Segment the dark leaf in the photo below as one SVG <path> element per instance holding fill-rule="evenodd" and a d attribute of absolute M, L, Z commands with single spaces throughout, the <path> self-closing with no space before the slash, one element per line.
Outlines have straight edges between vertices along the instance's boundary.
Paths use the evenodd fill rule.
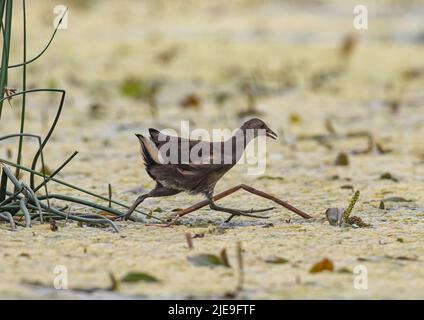
<path fill-rule="evenodd" d="M 227 253 L 225 248 L 224 248 L 220 251 L 220 255 L 221 263 L 225 266 L 231 268 L 231 266 L 228 259 Z"/>
<path fill-rule="evenodd" d="M 289 262 L 289 260 L 282 257 L 275 256 L 271 256 L 266 258 L 263 260 L 267 263 L 274 264 L 284 264 Z"/>
<path fill-rule="evenodd" d="M 411 202 L 414 200 L 408 200 L 402 197 L 394 196 L 393 197 L 389 197 L 382 200 L 385 202 Z"/>
<path fill-rule="evenodd" d="M 345 273 L 352 274 L 352 272 L 349 268 L 345 267 L 343 267 L 337 270 L 338 273 Z"/>
<path fill-rule="evenodd" d="M 153 276 L 146 273 L 140 272 L 130 272 L 121 279 L 121 282 L 137 282 L 141 281 L 151 283 L 155 283 L 160 282 L 157 278 Z"/>
<path fill-rule="evenodd" d="M 196 266 L 203 266 L 212 267 L 221 266 L 225 266 L 222 262 L 220 258 L 218 256 L 210 254 L 197 254 L 199 255 L 192 256 L 187 258 L 189 262 Z"/>
<path fill-rule="evenodd" d="M 400 181 L 398 179 L 393 176 L 390 172 L 385 172 L 387 173 L 383 173 L 380 177 L 380 179 L 392 180 L 392 181 L 396 182 Z"/>
<path fill-rule="evenodd" d="M 341 153 L 339 153 L 336 159 L 334 164 L 337 166 L 348 166 L 349 164 L 349 159 L 347 154 L 343 152 Z"/>

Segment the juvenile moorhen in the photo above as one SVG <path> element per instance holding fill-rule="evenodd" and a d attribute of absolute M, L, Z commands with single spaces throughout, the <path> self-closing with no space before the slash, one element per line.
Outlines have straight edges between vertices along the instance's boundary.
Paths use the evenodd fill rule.
<path fill-rule="evenodd" d="M 141 151 L 147 173 L 156 183 L 155 188 L 149 192 L 138 197 L 123 217 L 124 221 L 128 219 L 137 206 L 147 198 L 169 196 L 184 192 L 192 194 L 203 194 L 207 199 L 185 210 L 178 215 L 181 216 L 209 204 L 210 209 L 231 214 L 228 221 L 235 216 L 247 216 L 259 218 L 268 218 L 255 215 L 251 213 L 268 211 L 275 208 L 268 208 L 256 210 L 242 210 L 222 207 L 215 204 L 214 200 L 221 198 L 241 188 L 258 195 L 272 200 L 306 218 L 311 216 L 270 195 L 245 185 L 240 185 L 214 197 L 213 195 L 215 186 L 219 179 L 233 167 L 240 159 L 244 150 L 249 142 L 260 135 L 265 135 L 275 140 L 277 136 L 261 119 L 253 118 L 244 123 L 228 141 L 210 142 L 199 140 L 190 140 L 178 137 L 166 135 L 153 128 L 149 129 L 150 139 L 140 134 L 136 134 L 141 146 Z M 171 157 L 171 152 L 177 150 L 177 159 Z"/>

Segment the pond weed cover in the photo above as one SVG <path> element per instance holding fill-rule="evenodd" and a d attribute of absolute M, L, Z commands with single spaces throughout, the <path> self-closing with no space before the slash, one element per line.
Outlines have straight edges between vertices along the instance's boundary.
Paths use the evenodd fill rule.
<path fill-rule="evenodd" d="M 156 298 L 221 297 L 236 291 L 236 298 L 423 298 L 424 276 L 421 265 L 423 257 L 424 177 L 424 99 L 421 90 L 424 80 L 419 71 L 423 66 L 424 49 L 413 25 L 423 23 L 413 12 L 421 12 L 422 2 L 417 2 L 418 8 L 398 7 L 410 22 L 400 22 L 388 2 L 382 1 L 374 10 L 384 13 L 376 22 L 371 16 L 369 30 L 358 35 L 355 45 L 347 44 L 346 36 L 352 32 L 352 4 L 328 1 L 328 6 L 314 10 L 314 15 L 307 14 L 309 8 L 270 1 L 204 1 L 195 3 L 143 1 L 140 5 L 130 1 L 93 2 L 86 6 L 70 1 L 68 29 L 58 31 L 48 50 L 37 60 L 27 65 L 26 91 L 44 87 L 67 90 L 57 127 L 43 150 L 44 167 L 40 153 L 34 175 L 34 189 L 30 184 L 31 172 L 21 169 L 19 181 L 32 191 L 59 168 L 78 150 L 78 154 L 46 184 L 51 206 L 62 210 L 65 219 L 56 221 L 57 230 L 52 232 L 48 213 L 44 215 L 45 224 L 35 220 L 30 228 L 24 228 L 24 215 L 16 220 L 17 231 L 11 231 L 9 221 L 0 224 L 0 296 L 33 298 L 90 297 L 135 297 Z M 166 229 L 147 227 L 141 222 L 114 221 L 120 232 L 65 220 L 69 211 L 90 216 L 97 213 L 113 218 L 112 210 L 125 210 L 118 204 L 130 204 L 136 196 L 130 189 L 150 190 L 154 185 L 144 170 L 134 134 L 146 132 L 149 127 L 179 128 L 180 120 L 190 120 L 192 128 L 236 128 L 253 111 L 279 133 L 280 141 L 267 144 L 266 178 L 245 175 L 247 165 L 238 165 L 218 183 L 218 192 L 242 183 L 267 191 L 300 207 L 314 217 L 307 221 L 282 208 L 271 212 L 268 220 L 261 221 L 245 217 L 224 225 L 225 214 L 212 212 L 206 208 L 183 217 L 176 226 Z M 51 37 L 54 1 L 37 4 L 27 0 L 27 61 L 36 56 Z M 45 139 L 62 98 L 42 92 L 26 94 L 25 131 Z M 353 211 L 373 227 L 366 228 L 336 228 L 329 225 L 324 215 L 326 208 L 346 206 L 357 189 L 362 193 Z M 182 194 L 175 197 L 146 200 L 139 210 L 167 221 L 174 208 L 184 208 L 202 199 Z M 0 123 L 0 137 L 20 133 L 22 94 L 4 102 Z M 9 65 L 22 62 L 22 2 L 14 1 Z M 221 201 L 224 206 L 247 209 L 270 204 L 243 191 Z M 202 255 L 218 255 L 224 247 L 230 268 L 222 265 L 211 267 L 192 264 L 187 257 Z M 22 140 L 22 166 L 31 170 L 32 156 L 39 150 L 38 139 L 29 137 Z M 16 164 L 20 139 L 1 140 L 0 158 Z M 57 265 L 67 266 L 70 290 L 52 290 Z M 368 268 L 368 291 L 353 288 L 354 271 L 358 264 Z M 22 92 L 22 67 L 8 69 L 7 87 Z M 326 257 L 334 264 L 334 272 L 309 273 L 310 269 Z M 238 292 L 238 242 L 242 243 L 243 269 L 242 288 Z M 54 181 L 61 181 L 100 196 L 99 200 Z M 67 201 L 64 197 L 94 202 L 98 208 Z M 339 153 L 347 155 L 348 165 L 335 165 Z M 188 248 L 185 233 L 204 236 L 192 237 L 192 249 Z M 44 184 L 36 193 L 46 205 Z M 13 193 L 16 185 L 7 177 L 7 190 Z M 28 213 L 39 217 L 37 204 Z M 388 172 L 397 180 L 379 177 Z M 17 168 L 4 162 L 14 175 Z M 129 274 L 134 281 L 121 281 Z M 83 295 L 83 288 L 95 290 Z M 118 285 L 112 285 L 111 273 Z"/>

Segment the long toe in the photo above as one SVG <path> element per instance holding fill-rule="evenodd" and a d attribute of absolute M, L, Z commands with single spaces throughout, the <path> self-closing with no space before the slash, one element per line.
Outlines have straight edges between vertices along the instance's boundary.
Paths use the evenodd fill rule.
<path fill-rule="evenodd" d="M 268 216 L 261 216 L 250 214 L 250 212 L 248 213 L 241 211 L 237 212 L 239 213 L 232 213 L 230 217 L 226 220 L 225 221 L 225 222 L 229 222 L 236 216 L 242 216 L 256 218 L 263 219 L 267 219 L 270 217 Z"/>
<path fill-rule="evenodd" d="M 253 209 L 253 208 L 249 210 L 244 210 L 241 212 L 246 213 L 251 213 L 264 212 L 272 210 L 276 208 L 277 207 L 268 207 L 270 208 L 257 209 Z"/>

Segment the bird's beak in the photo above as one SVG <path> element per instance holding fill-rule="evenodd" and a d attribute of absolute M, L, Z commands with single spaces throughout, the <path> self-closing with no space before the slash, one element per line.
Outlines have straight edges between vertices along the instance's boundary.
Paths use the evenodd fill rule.
<path fill-rule="evenodd" d="M 272 139 L 277 140 L 277 134 L 275 132 L 268 128 L 266 131 L 266 136 Z"/>

